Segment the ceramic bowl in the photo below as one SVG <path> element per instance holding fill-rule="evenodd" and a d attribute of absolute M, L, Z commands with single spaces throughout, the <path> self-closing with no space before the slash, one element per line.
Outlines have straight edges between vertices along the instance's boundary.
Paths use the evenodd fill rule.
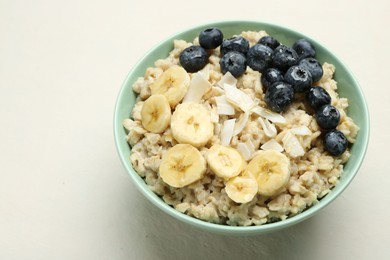
<path fill-rule="evenodd" d="M 267 233 L 285 228 L 305 220 L 314 215 L 333 201 L 342 193 L 356 175 L 365 155 L 367 149 L 369 136 L 369 115 L 366 102 L 360 86 L 350 71 L 336 55 L 316 41 L 307 36 L 287 28 L 271 24 L 253 21 L 224 21 L 197 26 L 178 33 L 158 44 L 145 55 L 130 71 L 122 86 L 117 99 L 114 116 L 114 133 L 117 150 L 122 163 L 135 185 L 147 199 L 164 212 L 181 221 L 204 230 L 227 235 L 250 235 Z M 311 41 L 316 47 L 316 58 L 322 63 L 326 61 L 335 65 L 336 71 L 334 78 L 338 83 L 338 92 L 341 97 L 348 97 L 349 103 L 348 114 L 360 128 L 356 141 L 350 149 L 351 156 L 344 169 L 339 182 L 336 187 L 316 204 L 296 215 L 285 220 L 273 223 L 256 226 L 241 227 L 216 224 L 209 223 L 181 213 L 167 204 L 158 196 L 150 190 L 144 181 L 133 168 L 129 159 L 131 149 L 125 139 L 126 132 L 122 125 L 123 120 L 128 117 L 135 103 L 136 95 L 132 90 L 132 86 L 138 77 L 143 76 L 147 68 L 153 65 L 156 60 L 167 57 L 173 46 L 173 39 L 180 39 L 191 41 L 198 36 L 200 31 L 210 27 L 218 27 L 224 34 L 225 38 L 250 30 L 256 31 L 263 30 L 288 46 L 292 46 L 293 42 L 300 38 L 305 38 Z"/>

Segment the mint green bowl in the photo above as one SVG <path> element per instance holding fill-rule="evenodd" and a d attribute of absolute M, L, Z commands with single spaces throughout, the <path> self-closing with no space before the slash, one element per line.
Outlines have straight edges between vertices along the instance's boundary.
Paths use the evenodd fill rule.
<path fill-rule="evenodd" d="M 114 133 L 117 150 L 122 163 L 136 186 L 146 198 L 163 211 L 179 220 L 204 230 L 227 235 L 249 235 L 262 234 L 282 229 L 298 223 L 314 215 L 338 197 L 350 183 L 356 174 L 363 160 L 367 149 L 369 137 L 369 115 L 367 105 L 361 89 L 358 83 L 350 71 L 335 55 L 313 39 L 292 30 L 275 25 L 252 21 L 226 21 L 201 25 L 184 31 L 170 37 L 153 48 L 132 68 L 122 86 L 117 99 L 114 116 Z M 144 75 L 146 69 L 154 64 L 157 59 L 166 57 L 173 47 L 173 39 L 180 39 L 191 41 L 198 35 L 200 31 L 209 27 L 218 27 L 223 33 L 225 38 L 238 34 L 243 31 L 254 30 L 254 31 L 265 30 L 284 44 L 291 46 L 296 39 L 306 38 L 314 43 L 317 53 L 316 57 L 321 63 L 326 62 L 334 64 L 336 68 L 335 79 L 338 83 L 340 97 L 348 97 L 350 106 L 347 112 L 360 128 L 356 142 L 351 148 L 351 157 L 346 164 L 338 185 L 318 203 L 297 215 L 282 221 L 258 226 L 236 227 L 210 223 L 188 216 L 177 211 L 164 202 L 161 198 L 151 191 L 142 179 L 134 170 L 129 160 L 130 148 L 125 139 L 126 133 L 122 125 L 122 121 L 129 116 L 134 105 L 136 96 L 132 90 L 132 86 L 136 79 Z"/>

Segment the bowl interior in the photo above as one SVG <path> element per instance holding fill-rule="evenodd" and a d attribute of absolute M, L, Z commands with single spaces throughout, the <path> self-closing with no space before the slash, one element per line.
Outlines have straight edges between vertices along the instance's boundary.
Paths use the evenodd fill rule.
<path fill-rule="evenodd" d="M 327 205 L 343 191 L 352 180 L 360 166 L 367 148 L 369 133 L 369 117 L 366 103 L 359 85 L 345 65 L 333 54 L 316 41 L 295 31 L 275 25 L 258 22 L 244 21 L 230 21 L 209 24 L 198 26 L 172 36 L 156 46 L 145 55 L 132 69 L 125 80 L 118 96 L 114 116 L 114 130 L 115 140 L 119 156 L 124 166 L 140 191 L 154 204 L 165 212 L 174 217 L 185 222 L 207 230 L 230 235 L 246 235 L 264 233 L 280 229 L 297 223 L 311 216 Z M 181 213 L 169 206 L 159 197 L 150 190 L 141 177 L 135 172 L 129 160 L 130 148 L 125 139 L 126 133 L 122 125 L 124 119 L 129 118 L 136 96 L 132 90 L 132 86 L 138 77 L 142 77 L 148 67 L 154 66 L 154 62 L 158 59 L 167 57 L 173 46 L 173 39 L 180 39 L 191 41 L 198 35 L 200 31 L 209 27 L 218 27 L 223 33 L 225 38 L 250 30 L 256 31 L 263 30 L 288 46 L 292 46 L 293 42 L 300 38 L 307 38 L 314 43 L 317 53 L 316 57 L 321 63 L 326 62 L 334 64 L 336 68 L 335 79 L 338 83 L 338 89 L 340 97 L 348 97 L 349 103 L 348 115 L 351 116 L 360 129 L 356 142 L 351 149 L 351 157 L 346 164 L 338 185 L 318 203 L 299 214 L 286 220 L 260 226 L 236 227 L 214 224 L 199 220 Z"/>

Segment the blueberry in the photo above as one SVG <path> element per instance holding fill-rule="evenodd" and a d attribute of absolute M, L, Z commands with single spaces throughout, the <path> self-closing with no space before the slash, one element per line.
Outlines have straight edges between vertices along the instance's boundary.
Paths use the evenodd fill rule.
<path fill-rule="evenodd" d="M 215 28 L 208 28 L 200 33 L 199 38 L 199 43 L 203 48 L 208 49 L 214 49 L 221 45 L 223 40 L 223 35 L 221 31 L 219 29 Z"/>
<path fill-rule="evenodd" d="M 295 50 L 291 48 L 284 45 L 279 45 L 274 51 L 272 56 L 273 62 L 274 67 L 275 67 L 282 71 L 287 71 L 288 68 L 298 63 L 298 55 Z"/>
<path fill-rule="evenodd" d="M 268 88 L 273 84 L 277 82 L 280 82 L 284 80 L 283 74 L 278 69 L 274 68 L 268 68 L 268 69 L 264 71 L 261 75 L 261 82 L 263 86 L 263 87 Z"/>
<path fill-rule="evenodd" d="M 324 142 L 325 148 L 330 154 L 334 156 L 338 156 L 345 152 L 345 149 L 346 151 L 348 145 L 348 141 L 344 134 L 340 131 L 335 129 L 326 133 L 324 137 Z"/>
<path fill-rule="evenodd" d="M 340 120 L 340 114 L 338 110 L 334 106 L 330 105 L 325 105 L 316 110 L 315 115 L 315 116 L 317 123 L 322 129 L 329 130 L 336 128 Z"/>
<path fill-rule="evenodd" d="M 261 44 L 265 45 L 269 47 L 273 50 L 279 46 L 280 44 L 280 42 L 276 40 L 276 39 L 271 36 L 265 36 L 261 38 L 258 42 L 260 44 Z"/>
<path fill-rule="evenodd" d="M 316 81 L 320 80 L 323 75 L 323 69 L 320 63 L 314 58 L 308 58 L 304 59 L 299 62 L 299 66 L 307 70 L 311 73 L 313 82 L 318 82 Z"/>
<path fill-rule="evenodd" d="M 311 87 L 306 93 L 306 99 L 310 107 L 316 110 L 325 105 L 327 105 L 331 103 L 331 98 L 329 94 L 324 88 L 317 86 L 313 87 Z"/>
<path fill-rule="evenodd" d="M 261 44 L 256 44 L 250 48 L 247 54 L 247 62 L 249 67 L 256 71 L 262 72 L 269 67 L 272 63 L 272 54 L 273 50 L 269 47 Z"/>
<path fill-rule="evenodd" d="M 188 72 L 193 73 L 191 72 L 196 72 L 202 69 L 207 64 L 208 60 L 208 55 L 205 49 L 199 46 L 191 46 L 185 49 L 184 49 L 180 55 L 180 63 L 183 68 Z"/>
<path fill-rule="evenodd" d="M 221 52 L 222 56 L 231 51 L 236 51 L 246 55 L 249 49 L 249 41 L 244 38 L 240 36 L 237 36 L 223 41 L 221 47 Z"/>
<path fill-rule="evenodd" d="M 289 84 L 293 86 L 295 93 L 304 92 L 309 89 L 312 83 L 312 78 L 310 72 L 298 66 L 291 66 L 287 71 L 284 76 L 284 81 Z"/>
<path fill-rule="evenodd" d="M 315 49 L 311 42 L 310 42 L 306 39 L 299 39 L 294 43 L 292 47 L 297 53 L 299 57 L 299 60 L 310 57 L 315 57 L 316 53 Z"/>
<path fill-rule="evenodd" d="M 231 51 L 227 53 L 221 58 L 220 63 L 221 69 L 224 75 L 228 71 L 236 78 L 242 75 L 246 70 L 246 60 L 245 56 L 241 53 L 236 51 Z"/>
<path fill-rule="evenodd" d="M 293 101 L 294 95 L 294 90 L 292 86 L 284 82 L 276 82 L 267 89 L 264 99 L 268 107 L 272 110 L 276 112 L 281 112 L 285 110 Z"/>

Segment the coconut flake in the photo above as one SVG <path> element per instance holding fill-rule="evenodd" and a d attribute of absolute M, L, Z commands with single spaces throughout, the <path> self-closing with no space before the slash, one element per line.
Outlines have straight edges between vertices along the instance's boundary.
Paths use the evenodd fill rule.
<path fill-rule="evenodd" d="M 252 153 L 245 143 L 239 142 L 237 145 L 237 149 L 241 154 L 245 160 L 247 160 L 251 157 Z"/>
<path fill-rule="evenodd" d="M 301 126 L 297 127 L 290 129 L 291 133 L 295 134 L 293 135 L 297 135 L 304 136 L 311 135 L 312 133 L 308 127 L 306 126 Z"/>
<path fill-rule="evenodd" d="M 212 124 L 213 123 L 218 123 L 219 121 L 219 113 L 218 115 L 217 110 L 214 106 L 210 111 L 210 116 Z"/>
<path fill-rule="evenodd" d="M 250 138 L 249 137 L 245 143 L 247 145 L 248 149 L 250 149 L 252 153 L 255 151 L 255 146 Z"/>
<path fill-rule="evenodd" d="M 235 114 L 235 110 L 233 106 L 228 102 L 225 95 L 221 95 L 223 96 L 219 96 L 215 97 L 216 105 L 217 103 L 217 113 L 220 115 L 233 115 Z"/>
<path fill-rule="evenodd" d="M 198 103 L 200 102 L 205 92 L 212 87 L 212 86 L 204 76 L 202 73 L 198 72 L 198 73 L 193 74 L 188 90 L 185 96 L 184 95 L 183 103 L 193 102 Z"/>
<path fill-rule="evenodd" d="M 262 117 L 267 119 L 272 122 L 278 124 L 286 124 L 287 122 L 287 121 L 283 116 L 278 113 L 276 113 L 262 107 L 257 106 L 253 108 L 252 107 L 251 111 L 257 114 Z"/>
<path fill-rule="evenodd" d="M 221 131 L 220 135 L 221 145 L 225 145 L 226 146 L 230 144 L 231 139 L 233 136 L 233 134 L 235 122 L 236 119 L 230 119 L 225 121 L 224 122 Z"/>
<path fill-rule="evenodd" d="M 301 156 L 302 156 L 306 153 L 305 152 L 299 141 L 295 135 L 290 132 L 292 131 L 287 131 L 282 139 L 283 145 L 284 148 L 289 155 L 294 158 Z"/>
<path fill-rule="evenodd" d="M 224 88 L 226 97 L 229 102 L 238 107 L 243 111 L 245 112 L 251 110 L 255 105 L 255 104 L 251 97 L 247 95 L 247 94 L 240 90 L 235 86 L 234 85 L 224 84 Z"/>
<path fill-rule="evenodd" d="M 224 88 L 224 84 L 235 85 L 236 85 L 237 81 L 237 79 L 229 72 L 225 73 L 222 77 L 221 80 L 217 82 L 217 86 L 222 87 L 220 88 Z"/>
<path fill-rule="evenodd" d="M 265 143 L 261 146 L 261 149 L 266 150 L 274 150 L 279 152 L 283 152 L 284 148 L 274 139 L 271 139 Z"/>
<path fill-rule="evenodd" d="M 250 141 L 250 137 L 245 143 L 239 142 L 237 145 L 237 150 L 241 153 L 245 160 L 249 160 L 255 152 L 255 147 L 251 140 Z"/>
<path fill-rule="evenodd" d="M 262 117 L 258 117 L 258 120 L 262 126 L 263 130 L 266 135 L 267 136 L 272 138 L 276 136 L 277 132 L 276 128 L 273 124 L 268 121 L 268 119 L 263 119 Z"/>
<path fill-rule="evenodd" d="M 235 124 L 233 135 L 236 135 L 240 133 L 245 127 L 248 121 L 250 114 L 248 110 L 247 112 L 243 113 Z"/>
<path fill-rule="evenodd" d="M 224 84 L 224 88 L 227 100 L 233 104 L 234 105 L 238 107 L 240 106 L 240 103 L 242 103 L 240 90 L 238 90 L 235 86 L 227 84 Z"/>
<path fill-rule="evenodd" d="M 235 113 L 235 111 L 233 107 L 229 104 L 221 104 L 217 107 L 217 109 L 218 107 L 217 112 L 219 115 L 234 115 Z"/>
<path fill-rule="evenodd" d="M 208 80 L 210 76 L 210 68 L 207 66 L 205 67 L 201 70 L 198 72 L 201 73 L 204 78 L 204 79 Z"/>
<path fill-rule="evenodd" d="M 257 106 L 255 107 L 254 107 L 250 110 L 260 116 L 262 116 L 262 111 L 264 108 Z"/>

